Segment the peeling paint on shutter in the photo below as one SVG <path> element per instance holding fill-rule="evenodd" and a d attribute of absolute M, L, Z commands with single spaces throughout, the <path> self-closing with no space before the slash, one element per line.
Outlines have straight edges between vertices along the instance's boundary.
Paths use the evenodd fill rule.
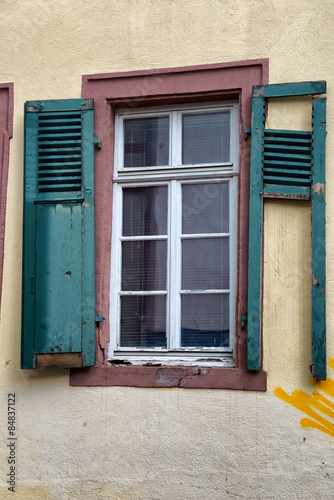
<path fill-rule="evenodd" d="M 312 364 L 311 369 L 314 380 L 326 380 L 326 338 L 325 315 L 325 148 L 326 126 L 326 99 L 316 95 L 326 93 L 326 82 L 320 81 L 258 86 L 253 87 L 252 112 L 250 180 L 249 231 L 248 296 L 247 364 L 250 370 L 259 370 L 261 366 L 262 280 L 262 235 L 263 197 L 299 199 L 311 199 L 312 203 Z M 313 132 L 265 129 L 265 106 L 267 98 L 294 96 L 313 95 L 312 120 Z"/>

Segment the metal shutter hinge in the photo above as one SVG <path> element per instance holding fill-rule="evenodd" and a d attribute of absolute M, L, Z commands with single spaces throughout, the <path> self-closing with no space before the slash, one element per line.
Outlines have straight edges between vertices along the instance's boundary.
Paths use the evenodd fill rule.
<path fill-rule="evenodd" d="M 245 128 L 244 132 L 244 136 L 247 141 L 248 138 L 251 134 L 251 128 Z"/>

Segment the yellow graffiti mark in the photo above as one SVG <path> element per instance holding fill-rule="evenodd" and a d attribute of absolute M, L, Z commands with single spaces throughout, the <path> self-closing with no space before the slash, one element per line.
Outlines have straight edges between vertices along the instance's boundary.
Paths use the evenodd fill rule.
<path fill-rule="evenodd" d="M 316 422 L 311 419 L 306 418 L 302 418 L 304 419 L 301 419 L 300 423 L 303 428 L 307 428 L 309 427 L 317 429 L 325 433 L 326 433 L 332 437 L 334 437 L 334 436 L 333 432 L 328 429 L 320 424 Z"/>
<path fill-rule="evenodd" d="M 333 380 L 329 378 L 324 381 L 319 382 L 315 382 L 314 380 L 311 381 L 312 385 L 320 389 L 327 394 L 332 397 L 334 397 L 334 380 Z"/>
<path fill-rule="evenodd" d="M 287 393 L 280 387 L 275 388 L 274 395 L 301 411 L 309 417 L 301 419 L 300 423 L 303 428 L 307 428 L 310 427 L 321 431 L 333 437 L 334 437 L 334 424 L 324 416 L 328 417 L 334 421 L 334 403 L 330 401 L 327 397 L 323 396 L 319 391 L 320 390 L 329 396 L 334 397 L 334 380 L 330 379 L 317 383 L 312 380 L 312 384 L 317 387 L 318 390 L 313 392 L 311 395 L 301 390 L 294 390 L 291 395 Z M 334 370 L 334 357 L 328 361 L 330 366 Z"/>
<path fill-rule="evenodd" d="M 317 400 L 321 401 L 328 406 L 334 410 L 334 404 L 332 403 L 326 398 L 316 391 L 314 391 L 313 394 L 314 398 L 319 399 Z"/>

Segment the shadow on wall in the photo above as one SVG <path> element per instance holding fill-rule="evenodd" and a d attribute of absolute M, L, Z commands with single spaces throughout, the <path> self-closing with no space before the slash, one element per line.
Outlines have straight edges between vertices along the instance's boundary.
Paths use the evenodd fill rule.
<path fill-rule="evenodd" d="M 326 397 L 322 395 L 319 391 L 320 390 L 324 393 L 334 398 L 334 380 L 329 378 L 325 381 L 317 382 L 311 380 L 312 385 L 319 389 L 312 393 L 312 395 L 300 390 L 296 390 L 290 395 L 285 392 L 282 388 L 278 387 L 274 389 L 274 395 L 293 406 L 311 418 L 305 418 L 301 419 L 300 423 L 303 428 L 311 427 L 319 430 L 333 437 L 334 437 L 334 424 L 330 420 L 334 421 L 334 404 Z M 329 366 L 334 370 L 334 358 L 329 359 Z"/>

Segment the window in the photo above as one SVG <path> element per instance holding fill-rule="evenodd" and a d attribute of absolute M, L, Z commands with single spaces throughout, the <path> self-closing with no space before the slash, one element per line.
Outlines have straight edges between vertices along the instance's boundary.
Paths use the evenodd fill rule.
<path fill-rule="evenodd" d="M 98 319 L 96 326 L 96 366 L 71 370 L 70 385 L 99 386 L 222 388 L 249 390 L 266 390 L 266 372 L 247 370 L 247 330 L 241 317 L 247 313 L 248 224 L 250 140 L 245 136 L 245 129 L 251 126 L 252 85 L 265 85 L 268 81 L 268 59 L 228 63 L 83 76 L 82 98 L 94 98 L 94 128 L 98 146 L 95 150 L 95 272 L 96 294 L 95 313 Z M 115 252 L 114 233 L 118 239 L 118 253 L 124 241 L 124 246 L 138 246 L 138 240 L 151 247 L 165 244 L 168 262 L 168 246 L 174 236 L 167 233 L 142 235 L 122 235 L 122 217 L 123 191 L 134 194 L 134 190 L 145 189 L 158 186 L 167 190 L 167 210 L 176 212 L 172 196 L 182 205 L 182 189 L 191 189 L 190 185 L 202 185 L 202 193 L 216 184 L 224 186 L 229 185 L 229 204 L 233 199 L 238 205 L 234 209 L 234 223 L 230 211 L 229 223 L 234 232 L 236 251 L 231 254 L 234 258 L 235 292 L 230 291 L 236 298 L 229 311 L 229 347 L 187 346 L 182 348 L 183 367 L 180 362 L 180 352 L 168 350 L 171 336 L 181 329 L 181 293 L 178 304 L 173 302 L 170 316 L 166 320 L 166 348 L 154 346 L 154 352 L 165 350 L 155 363 L 150 360 L 150 353 L 143 354 L 153 347 L 123 347 L 128 351 L 127 355 L 115 344 L 120 328 L 119 311 L 111 309 L 111 294 L 116 294 L 116 302 L 127 295 L 127 301 L 133 290 L 121 290 L 121 255 L 111 257 L 111 246 Z M 227 109 L 231 114 L 231 132 L 229 161 L 211 146 L 209 162 L 199 156 L 203 151 L 195 148 L 203 137 L 201 132 L 195 137 L 192 132 L 196 114 L 209 113 L 214 118 Z M 181 242 L 203 245 L 207 232 L 181 233 L 182 220 L 180 209 L 177 213 L 179 228 L 179 251 L 174 253 L 182 261 Z M 168 288 L 156 288 L 162 284 L 156 281 L 145 284 L 146 290 L 134 290 L 139 297 L 139 292 L 165 293 L 166 301 L 171 299 L 168 263 L 166 269 L 166 281 Z M 119 138 L 119 123 L 127 120 L 126 133 L 130 140 L 124 159 L 124 141 Z M 140 138 L 136 121 L 143 118 L 144 139 Z M 200 361 L 207 355 L 206 348 L 216 367 Z M 168 322 L 176 320 L 176 311 L 179 316 L 179 328 L 170 328 Z M 185 123 L 184 132 L 186 148 L 181 149 L 182 131 L 182 116 Z M 166 144 L 159 150 L 147 148 L 150 143 Z M 140 364 L 135 364 L 133 349 L 139 354 Z M 191 359 L 187 367 L 184 351 L 189 351 Z M 222 228 L 215 239 L 226 239 Z M 239 112 L 235 111 L 236 121 L 233 121 L 234 103 L 238 104 Z M 229 287 L 233 282 L 232 271 L 229 267 Z M 191 292 L 196 291 L 195 284 L 186 284 Z M 217 294 L 226 289 L 214 284 Z M 141 282 L 148 281 L 143 269 Z M 217 363 L 217 357 L 224 358 L 224 363 Z M 131 151 L 131 137 L 136 138 Z M 233 189 L 237 190 L 237 196 L 232 196 Z M 157 261 L 152 249 L 152 260 Z M 113 223 L 118 220 L 118 229 Z M 118 215 L 112 210 L 117 207 Z M 167 148 L 166 131 L 169 143 Z"/>
<path fill-rule="evenodd" d="M 195 363 L 218 364 L 234 366 L 234 344 L 235 310 L 238 147 L 238 103 L 225 103 L 221 105 L 206 105 L 130 111 L 126 109 L 116 111 L 112 252 L 111 315 L 115 320 L 111 325 L 110 359 L 129 360 L 134 363 L 157 362 L 162 355 L 164 363 Z"/>
<path fill-rule="evenodd" d="M 267 80 L 267 60 L 110 75 L 95 75 L 84 78 L 83 93 L 92 97 L 72 100 L 28 101 L 25 106 L 25 179 L 22 367 L 90 367 L 71 373 L 71 385 L 121 385 L 153 387 L 220 388 L 266 390 L 266 373 L 262 371 L 261 338 L 262 199 L 269 196 L 297 199 L 312 199 L 312 371 L 314 380 L 326 379 L 325 280 L 325 169 L 326 100 L 318 95 L 326 92 L 326 82 L 306 82 L 290 84 L 252 85 Z M 265 105 L 268 98 L 310 94 L 314 96 L 312 106 L 312 132 L 265 129 Z M 251 160 L 249 135 L 252 100 Z M 70 242 L 74 252 L 63 252 Z M 113 297 L 111 315 L 109 309 L 110 291 Z M 44 142 L 52 137 L 52 147 Z M 77 257 L 81 253 L 81 273 Z"/>

